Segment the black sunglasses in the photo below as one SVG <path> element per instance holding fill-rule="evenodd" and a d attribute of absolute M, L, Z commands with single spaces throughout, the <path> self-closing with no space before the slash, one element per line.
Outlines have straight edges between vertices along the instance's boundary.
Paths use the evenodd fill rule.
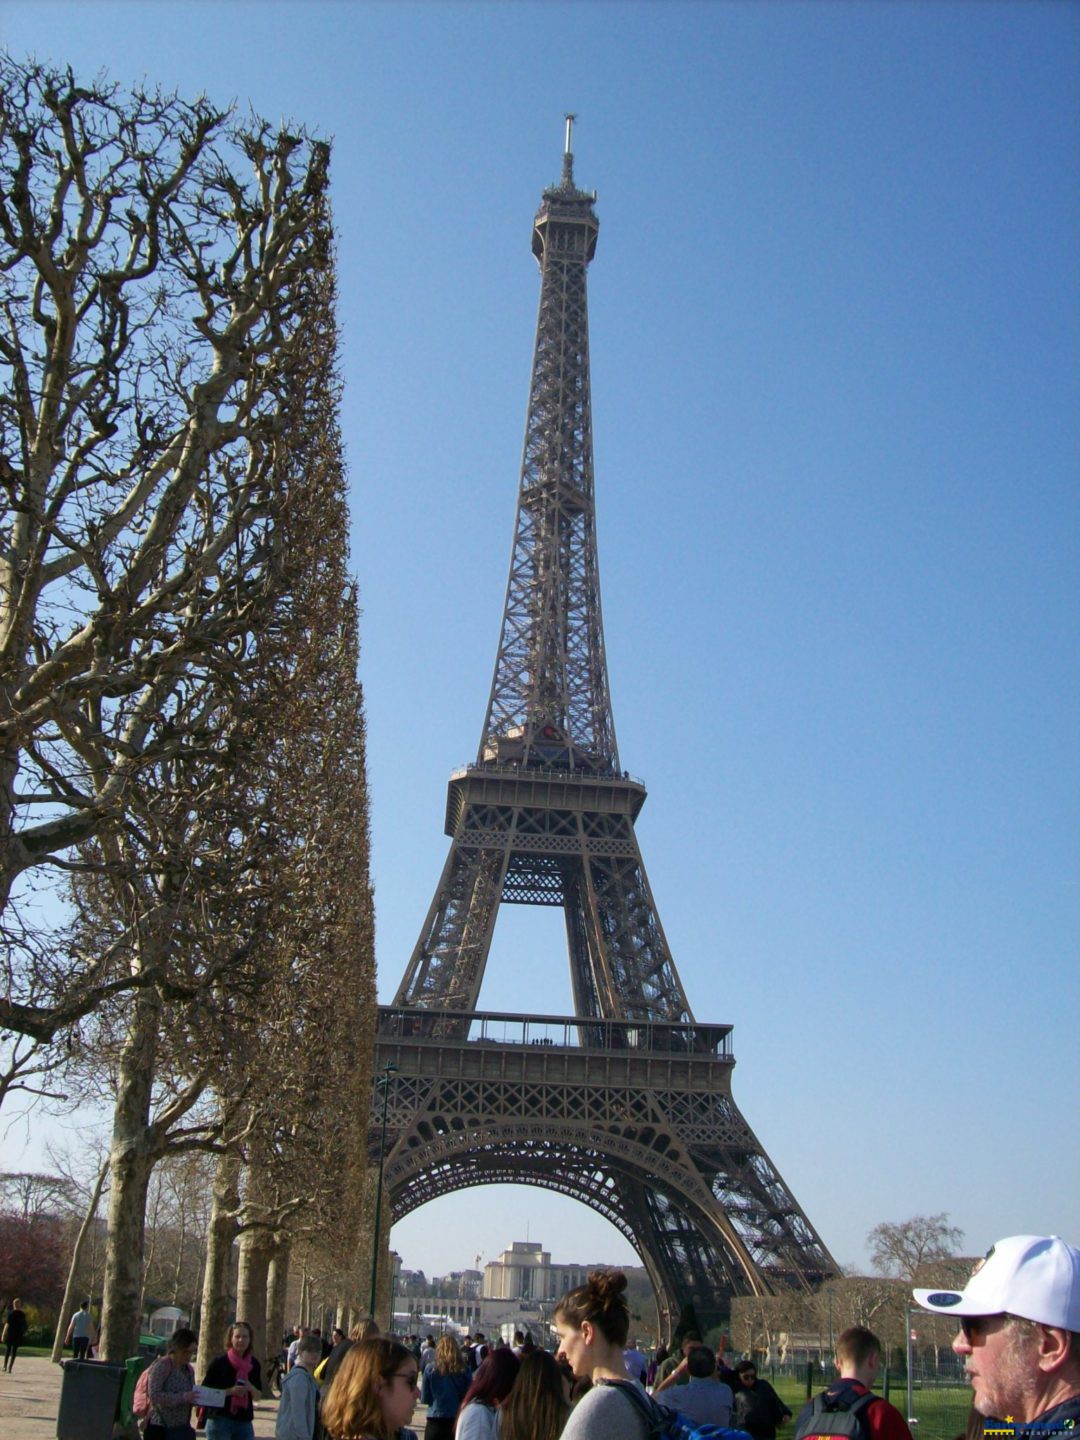
<path fill-rule="evenodd" d="M 984 1336 L 993 1320 L 1002 1318 L 998 1315 L 984 1316 L 958 1317 L 960 1329 L 964 1336 L 965 1340 L 969 1345 L 974 1344 L 976 1340 Z"/>

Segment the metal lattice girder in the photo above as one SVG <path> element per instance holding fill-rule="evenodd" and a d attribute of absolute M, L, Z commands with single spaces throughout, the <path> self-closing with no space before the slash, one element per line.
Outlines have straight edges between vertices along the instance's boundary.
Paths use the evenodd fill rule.
<path fill-rule="evenodd" d="M 486 773 L 467 772 L 450 783 L 460 793 L 447 808 L 454 828 L 452 848 L 424 928 L 394 1002 L 466 1009 L 476 1004 L 500 902 L 562 904 L 568 915 L 569 955 L 575 1002 L 584 1014 L 621 1018 L 673 1020 L 693 1018 L 663 933 L 633 830 L 632 814 L 644 793 L 638 782 L 610 781 L 602 788 L 594 779 L 583 787 L 566 778 L 559 781 L 557 806 L 544 806 L 534 778 L 500 777 L 496 786 Z M 610 803 L 604 810 L 583 809 L 600 791 Z"/>
<path fill-rule="evenodd" d="M 537 1184 L 575 1198 L 604 1214 L 637 1248 L 675 1311 L 692 1294 L 705 1309 L 723 1311 L 730 1296 L 810 1283 L 835 1271 L 827 1252 L 798 1241 L 814 1236 L 784 1182 L 754 1146 L 752 1134 L 730 1096 L 731 1058 L 727 1027 L 621 1021 L 582 1026 L 581 1017 L 541 1017 L 443 1013 L 407 1007 L 381 1008 L 376 1066 L 396 1065 L 391 1084 L 385 1176 L 395 1219 L 436 1197 L 470 1185 L 510 1181 Z M 734 1186 L 740 1187 L 735 1205 L 717 1203 Z M 755 1155 L 768 1169 L 755 1174 L 747 1165 Z"/>
<path fill-rule="evenodd" d="M 386 1181 L 396 1219 L 430 1199 L 467 1186 L 511 1180 L 542 1185 L 578 1199 L 612 1220 L 641 1254 L 668 1320 L 692 1299 L 703 1319 L 724 1315 L 729 1297 L 815 1283 L 838 1269 L 730 1096 L 729 1027 L 696 1023 L 665 938 L 633 828 L 646 796 L 641 783 L 620 772 L 603 644 L 593 484 L 586 273 L 599 233 L 592 196 L 575 188 L 568 148 L 561 184 L 544 192 L 532 239 L 541 270 L 541 293 L 513 548 L 498 653 L 478 761 L 450 778 L 445 817 L 451 852 L 392 1008 L 380 1011 L 377 1072 L 393 1061 Z M 564 907 L 575 1017 L 494 1016 L 475 1011 L 499 907 L 503 902 Z"/>
<path fill-rule="evenodd" d="M 557 769 L 578 766 L 609 772 L 619 770 L 603 640 L 594 501 L 586 268 L 595 250 L 598 225 L 591 197 L 565 178 L 562 186 L 546 191 L 534 225 L 534 250 L 541 268 L 541 289 L 517 514 L 500 641 L 479 756 L 480 763 L 510 756 L 527 765 Z"/>

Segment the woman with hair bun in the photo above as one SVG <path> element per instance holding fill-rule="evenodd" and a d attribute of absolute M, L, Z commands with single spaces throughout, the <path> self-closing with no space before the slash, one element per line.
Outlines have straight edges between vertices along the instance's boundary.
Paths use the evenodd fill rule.
<path fill-rule="evenodd" d="M 587 1283 L 564 1296 L 555 1310 L 555 1330 L 559 1340 L 559 1357 L 567 1360 L 576 1376 L 590 1378 L 592 1387 L 575 1406 L 562 1433 L 562 1440 L 648 1440 L 652 1428 L 647 1417 L 650 1401 L 629 1376 L 623 1357 L 630 1319 L 625 1293 L 627 1284 L 625 1275 L 618 1271 L 597 1271 L 590 1273 Z M 640 1402 L 633 1397 L 626 1390 L 639 1390 Z"/>

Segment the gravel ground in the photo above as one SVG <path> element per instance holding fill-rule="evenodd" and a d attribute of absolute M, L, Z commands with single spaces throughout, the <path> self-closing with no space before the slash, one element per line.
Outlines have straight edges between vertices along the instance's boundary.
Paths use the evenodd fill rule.
<path fill-rule="evenodd" d="M 63 1370 L 45 1357 L 18 1356 L 12 1373 L 0 1373 L 0 1437 L 4 1440 L 55 1440 Z M 255 1440 L 273 1440 L 277 1401 L 268 1398 L 255 1407 Z M 424 1409 L 418 1406 L 412 1427 L 422 1436 L 424 1432 Z"/>

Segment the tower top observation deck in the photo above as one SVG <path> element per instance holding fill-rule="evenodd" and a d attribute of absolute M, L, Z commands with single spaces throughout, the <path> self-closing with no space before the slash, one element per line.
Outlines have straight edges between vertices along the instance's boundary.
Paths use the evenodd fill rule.
<path fill-rule="evenodd" d="M 532 251 L 542 268 L 546 248 L 553 244 L 569 256 L 576 253 L 587 264 L 595 254 L 599 223 L 593 208 L 597 199 L 596 191 L 588 192 L 575 187 L 573 175 L 572 133 L 575 116 L 567 113 L 561 183 L 546 188 L 542 193 L 541 203 L 534 221 Z"/>

